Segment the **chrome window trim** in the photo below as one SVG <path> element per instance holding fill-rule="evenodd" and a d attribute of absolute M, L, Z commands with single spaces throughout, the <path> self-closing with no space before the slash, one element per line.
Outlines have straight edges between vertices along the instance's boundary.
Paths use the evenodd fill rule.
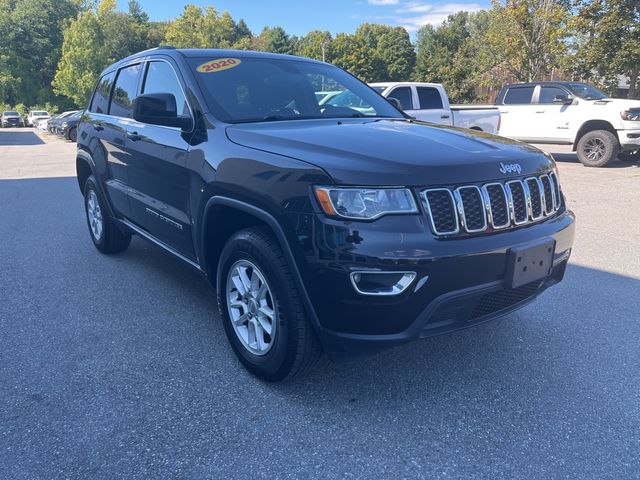
<path fill-rule="evenodd" d="M 476 190 L 479 196 L 481 203 L 484 204 L 482 192 L 476 185 L 465 185 L 455 189 L 455 196 L 459 201 L 460 210 L 460 214 L 465 231 L 469 233 L 475 233 L 482 232 L 486 230 L 488 225 L 487 220 L 486 212 L 484 208 L 480 209 L 482 210 L 483 226 L 477 229 L 469 229 L 464 209 L 464 202 L 460 193 L 464 190 L 471 189 Z"/>
<path fill-rule="evenodd" d="M 496 182 L 488 183 L 482 186 L 482 192 L 486 197 L 488 209 L 490 216 L 491 222 L 490 222 L 493 229 L 501 229 L 509 227 L 511 224 L 512 219 L 510 205 L 510 200 L 507 195 L 506 190 L 503 184 Z M 500 225 L 496 225 L 494 220 L 493 213 L 491 209 L 490 195 L 487 188 L 492 186 L 496 186 L 500 187 L 503 195 L 507 210 L 507 223 Z"/>
<path fill-rule="evenodd" d="M 528 188 L 526 188 L 522 181 L 518 180 L 513 180 L 505 183 L 505 187 L 506 186 L 513 200 L 513 195 L 510 184 L 518 184 L 522 189 L 524 198 L 525 206 L 525 219 L 522 221 L 517 221 L 515 211 L 515 205 L 512 200 L 513 214 L 513 223 L 517 226 L 523 225 L 529 222 L 529 214 L 530 210 L 529 206 L 527 202 L 529 200 L 527 196 Z"/>
<path fill-rule="evenodd" d="M 453 194 L 450 189 L 444 188 L 434 188 L 422 190 L 420 194 L 423 199 L 424 204 L 427 210 L 428 215 L 431 227 L 434 234 L 439 235 L 454 235 L 460 233 L 460 224 L 455 200 Z M 455 230 L 443 232 L 440 231 L 436 228 L 429 200 L 427 194 L 430 192 L 435 192 L 437 191 L 443 191 L 447 193 L 451 201 L 451 206 L 454 213 L 454 221 L 456 228 Z"/>

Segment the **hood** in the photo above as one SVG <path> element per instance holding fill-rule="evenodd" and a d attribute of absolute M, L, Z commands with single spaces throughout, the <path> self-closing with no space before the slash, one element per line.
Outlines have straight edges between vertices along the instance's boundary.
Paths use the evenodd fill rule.
<path fill-rule="evenodd" d="M 503 179 L 545 172 L 551 168 L 552 160 L 533 147 L 504 138 L 468 130 L 400 119 L 354 119 L 330 120 L 320 119 L 230 125 L 226 130 L 228 138 L 236 144 L 293 158 L 312 164 L 322 169 L 339 184 L 360 185 L 402 185 L 411 186 L 446 185 Z"/>
<path fill-rule="evenodd" d="M 621 111 L 628 109 L 640 109 L 640 100 L 619 99 L 615 98 L 608 98 L 601 100 L 594 100 L 590 101 L 586 100 L 582 100 L 583 102 L 591 104 L 595 106 L 607 106 L 611 108 L 618 109 Z"/>

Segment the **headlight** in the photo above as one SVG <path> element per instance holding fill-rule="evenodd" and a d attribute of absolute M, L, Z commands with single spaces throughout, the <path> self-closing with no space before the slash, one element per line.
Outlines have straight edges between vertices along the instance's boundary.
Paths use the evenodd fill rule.
<path fill-rule="evenodd" d="M 640 110 L 627 110 L 620 113 L 623 120 L 628 121 L 640 121 Z"/>
<path fill-rule="evenodd" d="M 326 215 L 352 219 L 362 219 L 371 220 L 387 214 L 393 214 L 416 213 L 418 210 L 412 193 L 407 188 L 349 188 L 315 187 L 315 195 Z"/>

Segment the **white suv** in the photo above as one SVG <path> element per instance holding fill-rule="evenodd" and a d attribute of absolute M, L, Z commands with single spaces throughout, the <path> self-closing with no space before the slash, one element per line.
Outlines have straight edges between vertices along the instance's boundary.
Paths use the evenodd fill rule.
<path fill-rule="evenodd" d="M 605 166 L 621 154 L 630 158 L 638 158 L 640 147 L 640 101 L 608 98 L 608 96 L 589 84 L 574 82 L 537 82 L 531 83 L 508 85 L 502 88 L 496 102 L 501 114 L 500 135 L 532 143 L 563 144 L 572 145 L 582 163 L 587 166 L 598 167 Z"/>

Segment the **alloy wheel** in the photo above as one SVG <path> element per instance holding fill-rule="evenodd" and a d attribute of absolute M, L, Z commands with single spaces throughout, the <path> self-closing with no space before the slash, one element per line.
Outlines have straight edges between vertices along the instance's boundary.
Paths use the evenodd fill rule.
<path fill-rule="evenodd" d="M 103 218 L 97 195 L 93 189 L 88 192 L 86 204 L 87 216 L 92 235 L 96 241 L 100 241 L 103 231 Z"/>

